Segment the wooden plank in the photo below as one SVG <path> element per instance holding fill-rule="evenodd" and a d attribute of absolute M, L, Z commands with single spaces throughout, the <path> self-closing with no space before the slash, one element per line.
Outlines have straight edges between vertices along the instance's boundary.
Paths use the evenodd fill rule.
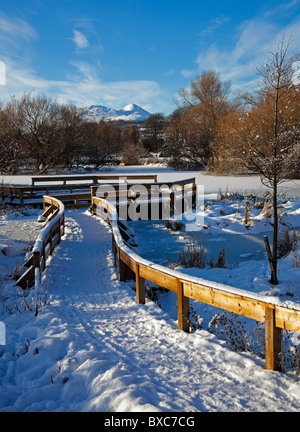
<path fill-rule="evenodd" d="M 56 246 L 56 245 L 60 243 L 60 237 L 59 232 L 55 234 L 52 238 L 52 250 L 51 255 L 53 251 Z"/>
<path fill-rule="evenodd" d="M 146 265 L 141 264 L 140 267 L 140 276 L 159 285 L 160 286 L 168 289 L 172 291 L 177 293 L 178 287 L 178 283 L 176 278 L 166 273 L 162 273 L 161 271 L 154 268 L 145 266 Z"/>
<path fill-rule="evenodd" d="M 152 180 L 157 181 L 157 175 L 152 175 L 145 175 L 80 175 L 58 176 L 42 176 L 32 177 L 32 186 L 39 182 L 42 183 L 46 183 L 55 181 L 56 182 L 61 181 L 64 185 L 68 182 L 81 180 L 92 181 L 92 183 L 96 183 L 100 180 L 115 180 L 119 181 L 120 179 L 124 178 L 132 180 Z"/>
<path fill-rule="evenodd" d="M 32 255 L 24 262 L 23 266 L 28 268 L 29 267 L 33 265 L 33 255 Z"/>
<path fill-rule="evenodd" d="M 128 255 L 121 249 L 119 249 L 119 253 L 120 259 L 127 265 L 125 266 L 129 267 L 135 274 L 137 270 L 137 264 L 133 258 Z"/>
<path fill-rule="evenodd" d="M 217 289 L 208 287 L 204 285 L 184 281 L 184 295 L 192 299 L 197 300 L 228 311 L 235 313 L 263 322 L 265 321 L 265 304 L 256 300 L 227 292 L 223 292 Z"/>
<path fill-rule="evenodd" d="M 51 216 L 48 217 L 49 222 L 50 221 L 56 217 L 60 210 L 59 208 L 56 208 L 54 212 L 53 212 Z"/>
<path fill-rule="evenodd" d="M 288 330 L 296 332 L 300 332 L 300 311 L 298 310 L 294 310 L 288 309 L 284 307 L 276 306 L 275 312 L 276 326 L 277 327 Z"/>
<path fill-rule="evenodd" d="M 30 287 L 31 287 L 34 281 L 35 273 L 35 268 L 32 264 L 20 277 L 16 283 L 18 287 L 19 285 L 22 289 L 26 289 Z"/>
<path fill-rule="evenodd" d="M 46 218 L 51 214 L 54 212 L 55 207 L 52 203 L 47 209 L 45 208 L 44 207 L 44 212 L 42 216 L 42 217 Z"/>

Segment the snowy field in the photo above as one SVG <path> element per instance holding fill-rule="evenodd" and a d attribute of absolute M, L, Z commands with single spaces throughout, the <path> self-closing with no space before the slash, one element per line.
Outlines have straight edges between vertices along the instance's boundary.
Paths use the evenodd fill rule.
<path fill-rule="evenodd" d="M 300 384 L 293 375 L 265 371 L 263 360 L 247 354 L 233 352 L 226 343 L 207 331 L 198 331 L 189 335 L 177 330 L 177 322 L 150 300 L 146 305 L 136 305 L 134 292 L 128 284 L 118 282 L 110 251 L 111 243 L 110 229 L 106 224 L 84 212 L 68 211 L 66 237 L 57 248 L 45 273 L 39 290 L 40 300 L 51 297 L 50 304 L 43 307 L 35 319 L 31 310 L 5 318 L 7 330 L 7 344 L 1 347 L 1 387 L 0 406 L 2 411 L 176 411 L 183 412 L 206 411 L 298 411 L 300 406 Z M 18 307 L 22 310 L 22 300 L 9 298 L 12 303 L 18 301 Z M 5 295 L 14 293 L 14 288 L 6 287 Z M 32 292 L 33 299 L 26 302 L 34 304 L 36 293 Z"/>
<path fill-rule="evenodd" d="M 39 288 L 24 298 L 6 275 L 10 274 L 19 256 L 38 233 L 40 228 L 36 220 L 39 213 L 15 216 L 10 215 L 0 220 L 2 250 L 0 263 L 3 274 L 0 287 L 0 321 L 5 323 L 6 336 L 5 345 L 0 345 L 0 411 L 51 411 L 162 412 L 251 412 L 269 411 L 296 412 L 300 410 L 300 380 L 293 372 L 283 373 L 264 370 L 264 360 L 252 354 L 234 351 L 222 337 L 207 331 L 204 324 L 191 335 L 177 330 L 175 296 L 160 296 L 161 307 L 148 299 L 145 305 L 136 305 L 132 282 L 118 282 L 111 251 L 111 231 L 106 224 L 86 211 L 68 210 L 66 214 L 66 234 L 50 259 Z M 250 290 L 288 302 L 300 303 L 300 268 L 293 265 L 293 258 L 292 254 L 280 262 L 280 285 L 270 291 L 268 280 L 269 270 L 267 261 L 248 259 L 224 269 L 179 269 L 211 280 Z M 212 206 L 206 213 L 206 223 L 213 234 L 222 237 L 245 233 L 239 214 L 233 203 L 222 203 L 225 214 L 220 214 L 220 208 Z M 265 193 L 258 178 L 240 180 L 227 177 L 220 183 L 216 179 L 207 181 L 206 192 L 215 196 L 220 189 L 234 192 Z M 291 182 L 291 188 L 286 190 L 286 218 L 292 227 L 300 227 L 299 182 Z M 172 172 L 161 168 L 158 181 L 192 177 L 194 173 Z M 253 233 L 270 231 L 269 222 L 254 214 Z M 196 312 L 205 320 L 205 307 L 193 303 Z M 138 237 L 140 254 L 145 250 L 146 236 Z M 122 174 L 129 173 L 131 167 L 123 167 Z M 34 316 L 36 302 L 39 306 L 39 314 Z M 295 333 L 293 342 L 298 343 L 299 337 Z M 26 226 L 31 234 L 27 240 Z M 10 232 L 4 237 L 5 228 Z M 174 238 L 180 233 L 171 233 Z"/>
<path fill-rule="evenodd" d="M 152 165 L 145 166 L 120 166 L 108 168 L 104 168 L 97 171 L 89 170 L 84 170 L 81 172 L 76 171 L 68 173 L 71 174 L 115 174 L 124 176 L 131 174 L 158 174 L 158 182 L 166 182 L 186 179 L 195 177 L 197 184 L 204 186 L 204 193 L 207 195 L 221 191 L 223 192 L 227 190 L 230 192 L 249 193 L 262 194 L 270 190 L 261 184 L 259 176 L 216 176 L 208 175 L 200 171 L 196 171 L 176 170 L 162 166 Z M 296 197 L 300 198 L 300 180 L 293 180 L 286 182 L 279 186 L 279 193 L 286 194 L 290 197 Z M 27 175 L 17 175 L 15 176 L 4 176 L 0 177 L 1 182 L 5 184 L 10 184 L 31 185 L 31 176 Z"/>

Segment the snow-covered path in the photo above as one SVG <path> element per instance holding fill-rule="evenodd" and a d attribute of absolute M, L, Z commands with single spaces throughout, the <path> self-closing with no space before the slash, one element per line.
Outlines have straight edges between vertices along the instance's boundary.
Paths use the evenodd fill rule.
<path fill-rule="evenodd" d="M 149 301 L 144 305 L 136 305 L 135 293 L 128 284 L 118 282 L 111 251 L 111 229 L 102 221 L 84 212 L 69 210 L 66 214 L 66 237 L 56 249 L 42 280 L 41 292 L 52 296 L 51 303 L 43 308 L 37 317 L 22 321 L 22 326 L 15 320 L 10 323 L 15 326 L 14 336 L 17 340 L 26 343 L 27 348 L 17 356 L 3 355 L 0 361 L 7 360 L 0 368 L 1 389 L 0 410 L 5 411 L 177 411 L 181 412 L 204 411 L 300 411 L 300 384 L 294 376 L 264 370 L 264 362 L 249 355 L 231 351 L 225 343 L 206 331 L 198 331 L 191 335 L 177 330 L 177 323 L 155 304 Z"/>

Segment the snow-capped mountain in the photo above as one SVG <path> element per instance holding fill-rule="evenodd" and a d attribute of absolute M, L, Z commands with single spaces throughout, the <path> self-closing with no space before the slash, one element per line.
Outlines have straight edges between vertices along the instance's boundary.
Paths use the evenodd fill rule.
<path fill-rule="evenodd" d="M 99 105 L 92 105 L 86 108 L 82 111 L 82 115 L 85 119 L 93 121 L 107 120 L 111 120 L 136 121 L 142 121 L 147 119 L 151 114 L 139 106 L 134 104 L 130 104 L 119 110 L 109 108 Z"/>

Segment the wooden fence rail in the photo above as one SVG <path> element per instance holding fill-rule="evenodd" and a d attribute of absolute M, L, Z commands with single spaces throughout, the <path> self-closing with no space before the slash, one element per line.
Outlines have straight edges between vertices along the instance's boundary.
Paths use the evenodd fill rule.
<path fill-rule="evenodd" d="M 88 175 L 84 174 L 82 175 L 68 175 L 62 176 L 64 175 L 52 176 L 38 176 L 32 177 L 32 185 L 35 185 L 37 183 L 44 183 L 63 182 L 60 184 L 67 185 L 69 182 L 76 183 L 79 181 L 88 181 L 92 183 L 96 184 L 100 181 L 108 181 L 110 182 L 115 181 L 119 181 L 119 179 L 125 177 L 129 180 L 149 180 L 157 182 L 157 174 L 149 175 L 145 175 L 141 174 L 133 175 L 132 174 L 126 175 L 115 175 L 111 174 L 107 175 L 100 174 L 96 174 Z"/>
<path fill-rule="evenodd" d="M 113 203 L 116 208 L 119 215 L 122 219 L 131 219 L 129 209 L 133 203 L 140 203 L 143 207 L 140 218 L 144 216 L 146 220 L 152 219 L 162 219 L 162 213 L 168 214 L 171 211 L 170 217 L 174 214 L 181 214 L 192 209 L 196 205 L 197 197 L 196 178 L 192 178 L 170 182 L 142 183 L 133 185 L 127 184 L 104 184 L 96 186 L 91 186 L 91 204 L 93 207 L 93 197 L 101 198 Z"/>
<path fill-rule="evenodd" d="M 122 237 L 119 229 L 117 209 L 111 203 L 93 195 L 91 212 L 105 219 L 112 225 L 112 247 L 114 255 L 115 264 L 118 268 L 120 282 L 124 281 L 133 274 L 136 282 L 136 303 L 145 303 L 145 279 L 177 293 L 178 322 L 178 328 L 184 331 L 189 332 L 189 299 L 193 299 L 265 323 L 265 368 L 271 370 L 281 370 L 280 354 L 281 350 L 282 328 L 300 333 L 300 309 L 287 308 L 275 303 L 270 302 L 265 298 L 247 291 L 223 285 L 184 274 L 153 263 L 137 255 L 126 243 Z"/>
<path fill-rule="evenodd" d="M 0 185 L 0 192 L 2 200 L 12 204 L 35 204 L 42 203 L 44 194 L 53 196 L 58 194 L 63 197 L 64 194 L 77 194 L 78 199 L 81 199 L 79 195 L 90 192 L 90 187 L 94 185 L 100 186 L 102 182 L 109 182 L 109 184 L 118 184 L 126 181 L 128 185 L 132 182 L 139 183 L 143 182 L 145 185 L 147 181 L 152 181 L 157 182 L 157 175 L 130 175 L 126 176 L 114 175 L 90 175 L 70 176 L 52 176 L 32 177 L 32 185 L 20 185 L 4 184 Z M 85 207 L 90 206 L 87 203 Z"/>
<path fill-rule="evenodd" d="M 27 269 L 19 278 L 16 283 L 16 284 L 24 289 L 32 287 L 36 282 L 40 282 L 42 273 L 46 266 L 46 261 L 49 255 L 51 255 L 56 245 L 60 243 L 61 238 L 64 234 L 64 206 L 62 202 L 57 199 L 52 197 L 44 196 L 43 205 L 44 203 L 44 212 L 41 218 L 42 221 L 47 222 L 46 226 L 44 227 L 36 241 L 31 255 L 24 265 Z"/>

